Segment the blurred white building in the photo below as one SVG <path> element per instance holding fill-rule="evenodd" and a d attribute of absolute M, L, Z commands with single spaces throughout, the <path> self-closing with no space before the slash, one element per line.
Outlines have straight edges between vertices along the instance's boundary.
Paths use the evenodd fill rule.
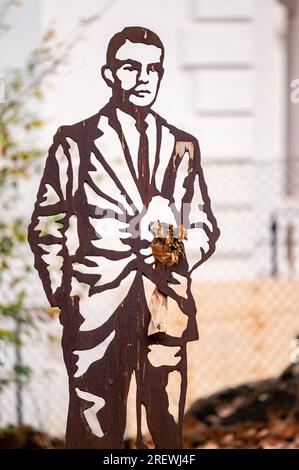
<path fill-rule="evenodd" d="M 48 124 L 44 131 L 44 148 L 51 144 L 52 136 L 60 125 L 74 123 L 96 112 L 109 99 L 109 91 L 100 76 L 100 66 L 104 64 L 107 44 L 113 34 L 128 25 L 143 25 L 156 31 L 164 43 L 166 51 L 165 73 L 155 109 L 170 122 L 196 135 L 201 145 L 203 164 L 213 205 L 222 233 L 216 254 L 199 274 L 200 278 L 227 278 L 227 270 L 233 275 L 252 278 L 270 275 L 273 270 L 271 258 L 271 217 L 279 218 L 283 206 L 293 207 L 293 199 L 299 191 L 298 139 L 296 133 L 298 122 L 299 107 L 291 103 L 292 81 L 299 77 L 299 61 L 297 51 L 299 22 L 297 0 L 154 0 L 150 2 L 143 0 L 93 0 L 83 3 L 77 0 L 25 0 L 21 8 L 12 9 L 8 22 L 12 26 L 11 31 L 3 36 L 0 45 L 2 68 L 18 65 L 38 43 L 42 33 L 51 26 L 64 39 L 79 20 L 103 10 L 104 14 L 89 30 L 75 48 L 57 76 L 51 80 L 41 111 Z M 279 252 L 278 272 L 285 274 L 287 270 L 285 256 Z M 284 228 L 280 232 L 281 236 L 286 237 Z"/>
<path fill-rule="evenodd" d="M 299 225 L 299 141 L 298 137 L 299 115 L 299 104 L 292 103 L 291 96 L 295 89 L 290 86 L 299 76 L 299 0 L 116 0 L 110 4 L 107 0 L 25 0 L 20 8 L 12 9 L 7 20 L 13 28 L 0 41 L 0 70 L 19 65 L 38 42 L 43 32 L 51 25 L 63 39 L 80 19 L 95 14 L 105 5 L 109 6 L 100 20 L 91 27 L 48 87 L 41 111 L 48 124 L 43 132 L 43 143 L 46 148 L 50 146 L 53 134 L 60 125 L 74 123 L 97 112 L 109 100 L 109 91 L 100 76 L 100 68 L 105 62 L 106 47 L 112 35 L 126 26 L 137 25 L 148 27 L 159 35 L 165 46 L 165 74 L 154 109 L 171 123 L 197 136 L 201 146 L 203 166 L 213 207 L 222 233 L 215 256 L 194 273 L 197 281 L 254 281 L 272 277 L 297 279 L 299 272 L 298 235 Z M 65 416 L 56 416 L 55 406 L 64 411 L 67 395 L 63 392 L 52 405 L 44 386 L 35 389 L 37 394 L 42 394 L 49 405 L 41 410 L 44 427 L 54 433 L 62 433 Z M 61 368 L 61 355 L 54 346 L 50 353 L 41 348 L 42 360 L 56 368 L 60 383 L 65 383 L 65 375 Z M 190 398 L 229 383 L 224 379 L 190 390 Z M 38 178 L 26 201 L 25 212 L 31 213 L 38 184 Z M 34 420 L 32 397 L 28 396 L 28 419 Z M 37 279 L 34 289 L 42 289 Z"/>

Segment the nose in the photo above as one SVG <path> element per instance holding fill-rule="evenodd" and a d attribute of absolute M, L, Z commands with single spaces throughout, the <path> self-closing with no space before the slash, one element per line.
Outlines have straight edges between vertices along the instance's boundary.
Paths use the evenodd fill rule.
<path fill-rule="evenodd" d="M 138 81 L 145 84 L 148 83 L 149 79 L 149 74 L 146 66 L 142 66 L 140 72 L 138 79 Z"/>

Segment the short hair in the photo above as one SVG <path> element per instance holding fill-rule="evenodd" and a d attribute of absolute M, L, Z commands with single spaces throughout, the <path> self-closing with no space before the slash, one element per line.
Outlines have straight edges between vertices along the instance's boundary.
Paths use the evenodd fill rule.
<path fill-rule="evenodd" d="M 163 63 L 164 57 L 164 47 L 162 42 L 156 33 L 144 27 L 139 27 L 136 26 L 132 27 L 127 27 L 122 30 L 114 35 L 111 39 L 108 45 L 106 56 L 106 65 L 111 66 L 115 58 L 117 52 L 124 43 L 128 40 L 134 43 L 141 43 L 149 45 L 153 45 L 161 49 L 161 63 Z"/>

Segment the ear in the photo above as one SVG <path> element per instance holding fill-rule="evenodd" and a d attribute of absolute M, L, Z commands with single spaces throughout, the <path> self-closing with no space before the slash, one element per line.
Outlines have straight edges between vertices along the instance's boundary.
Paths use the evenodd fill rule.
<path fill-rule="evenodd" d="M 115 81 L 113 75 L 113 74 L 110 68 L 106 65 L 104 65 L 101 69 L 101 74 L 104 80 L 110 88 L 111 87 L 112 87 Z"/>

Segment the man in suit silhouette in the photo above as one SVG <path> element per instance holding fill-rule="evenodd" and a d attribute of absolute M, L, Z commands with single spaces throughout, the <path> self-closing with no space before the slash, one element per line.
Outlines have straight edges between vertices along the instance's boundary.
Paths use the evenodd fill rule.
<path fill-rule="evenodd" d="M 157 448 L 182 448 L 182 424 L 187 383 L 186 372 L 186 342 L 198 339 L 195 304 L 191 292 L 191 273 L 213 253 L 219 232 L 210 204 L 200 162 L 199 144 L 193 136 L 169 124 L 151 109 L 157 95 L 163 74 L 164 47 L 157 35 L 146 28 L 129 27 L 112 37 L 107 50 L 107 63 L 102 68 L 102 76 L 112 91 L 111 100 L 97 114 L 79 123 L 59 128 L 49 152 L 29 230 L 29 241 L 35 256 L 35 263 L 50 304 L 61 309 L 60 320 L 64 328 L 62 342 L 65 362 L 68 373 L 70 398 L 66 439 L 67 447 L 122 448 L 126 419 L 127 396 L 133 373 L 136 381 L 137 447 L 145 447 L 141 430 L 141 409 L 145 409 L 148 428 Z M 183 224 L 188 230 L 189 239 L 186 243 L 186 257 L 169 269 L 157 270 L 151 255 L 149 223 L 157 219 L 176 225 Z M 169 332 L 161 342 L 147 334 L 150 314 L 145 288 L 149 282 L 176 304 L 176 309 L 185 320 L 183 331 L 178 336 Z M 180 380 L 177 413 L 170 413 L 166 386 L 173 371 L 179 372 Z M 55 259 L 60 269 L 58 278 L 51 272 Z M 88 290 L 85 299 L 75 291 L 78 286 Z M 192 239 L 197 251 L 195 257 L 188 252 Z M 186 284 L 182 295 L 181 284 Z"/>

